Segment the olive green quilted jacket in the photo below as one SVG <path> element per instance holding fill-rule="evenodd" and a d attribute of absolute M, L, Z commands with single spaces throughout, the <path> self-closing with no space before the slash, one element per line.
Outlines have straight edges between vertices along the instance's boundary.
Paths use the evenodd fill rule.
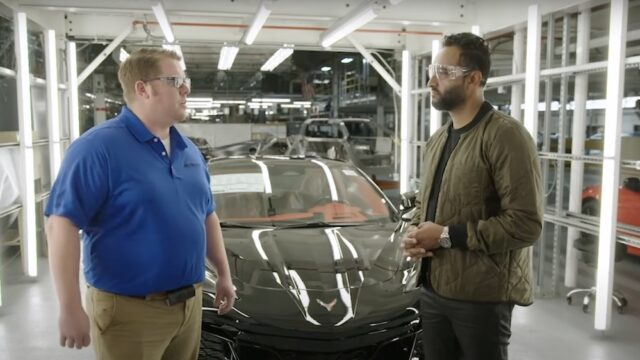
<path fill-rule="evenodd" d="M 526 306 L 533 302 L 532 289 L 531 248 L 541 234 L 543 213 L 543 198 L 539 162 L 534 141 L 521 123 L 498 111 L 491 110 L 476 126 L 462 135 L 448 162 L 444 172 L 437 207 L 435 223 L 442 225 L 466 224 L 468 249 L 437 249 L 431 261 L 430 280 L 436 292 L 444 297 L 468 301 L 509 302 Z M 425 211 L 438 162 L 448 135 L 445 125 L 429 138 L 425 146 L 420 192 L 416 200 L 417 211 L 413 221 L 414 225 L 425 221 Z"/>

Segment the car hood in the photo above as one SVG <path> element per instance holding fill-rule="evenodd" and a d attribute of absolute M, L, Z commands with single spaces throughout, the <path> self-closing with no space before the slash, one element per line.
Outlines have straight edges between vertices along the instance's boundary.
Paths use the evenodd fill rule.
<path fill-rule="evenodd" d="M 246 286 L 275 289 L 286 289 L 304 286 L 308 290 L 324 290 L 364 286 L 386 281 L 394 276 L 400 268 L 404 258 L 399 244 L 401 232 L 396 223 L 384 223 L 355 226 L 307 228 L 224 229 L 225 244 L 233 277 Z M 349 281 L 336 281 L 336 274 L 344 274 Z"/>
<path fill-rule="evenodd" d="M 260 322 L 275 325 L 308 327 L 322 325 L 340 326 L 346 323 L 370 323 L 375 319 L 382 321 L 389 318 L 391 312 L 400 315 L 416 303 L 416 296 L 408 296 L 404 293 L 415 284 L 417 273 L 415 262 L 408 262 L 399 245 L 407 223 L 383 223 L 357 226 L 293 229 L 224 229 L 224 238 L 233 279 L 239 299 L 236 303 L 236 311 L 246 317 L 251 317 Z"/>

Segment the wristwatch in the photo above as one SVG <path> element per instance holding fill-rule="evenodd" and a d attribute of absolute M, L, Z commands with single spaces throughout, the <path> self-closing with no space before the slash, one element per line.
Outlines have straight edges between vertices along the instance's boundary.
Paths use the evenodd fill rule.
<path fill-rule="evenodd" d="M 440 247 L 447 249 L 451 248 L 452 243 L 449 234 L 449 227 L 445 226 L 443 229 L 439 239 L 439 243 Z"/>

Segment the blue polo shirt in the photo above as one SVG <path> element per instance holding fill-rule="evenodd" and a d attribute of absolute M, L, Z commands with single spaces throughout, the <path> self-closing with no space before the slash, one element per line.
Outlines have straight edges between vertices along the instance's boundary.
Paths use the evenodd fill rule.
<path fill-rule="evenodd" d="M 124 107 L 120 115 L 88 131 L 71 144 L 64 158 L 59 175 L 54 184 L 45 211 L 45 216 L 58 215 L 67 218 L 82 230 L 83 262 L 86 281 L 95 288 L 123 295 L 141 296 L 204 281 L 206 245 L 205 218 L 216 209 L 210 190 L 208 169 L 204 158 L 192 142 L 181 135 L 174 127 L 170 127 L 171 155 L 167 154 L 161 140 L 153 135 L 128 108 Z"/>

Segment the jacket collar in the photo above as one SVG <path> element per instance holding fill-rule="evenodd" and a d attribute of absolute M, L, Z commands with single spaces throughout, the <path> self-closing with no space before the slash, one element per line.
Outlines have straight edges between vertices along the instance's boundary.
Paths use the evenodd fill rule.
<path fill-rule="evenodd" d="M 472 121 L 463 127 L 459 129 L 453 129 L 453 123 L 451 122 L 449 126 L 449 131 L 455 132 L 456 134 L 461 135 L 468 132 L 480 123 L 485 117 L 489 112 L 494 111 L 493 107 L 488 101 L 484 101 L 483 103 L 474 117 Z"/>

